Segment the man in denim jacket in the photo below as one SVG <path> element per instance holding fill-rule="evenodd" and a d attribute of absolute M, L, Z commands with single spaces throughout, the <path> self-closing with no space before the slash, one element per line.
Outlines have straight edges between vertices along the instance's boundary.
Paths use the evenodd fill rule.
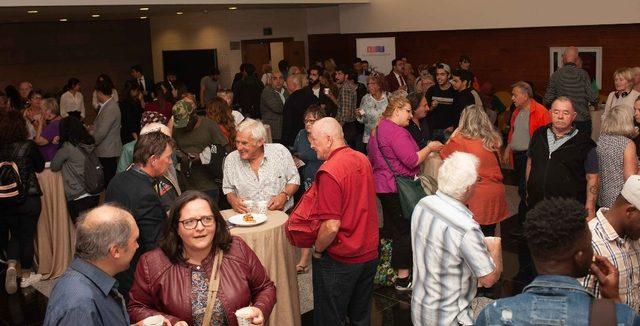
<path fill-rule="evenodd" d="M 551 198 L 544 200 L 528 213 L 524 226 L 525 235 L 539 276 L 525 288 L 523 293 L 513 297 L 498 300 L 489 305 L 481 312 L 476 321 L 477 325 L 588 325 L 590 307 L 593 296 L 575 279 L 586 276 L 591 271 L 599 280 L 603 297 L 615 301 L 617 325 L 640 325 L 640 317 L 629 307 L 620 303 L 618 288 L 618 272 L 609 260 L 601 256 L 594 256 L 591 244 L 591 235 L 586 220 L 587 213 L 583 205 L 572 199 Z"/>

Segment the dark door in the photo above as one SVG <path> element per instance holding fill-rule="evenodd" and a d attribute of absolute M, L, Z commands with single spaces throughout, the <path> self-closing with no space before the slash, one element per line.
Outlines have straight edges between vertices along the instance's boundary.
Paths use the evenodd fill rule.
<path fill-rule="evenodd" d="M 163 64 L 164 72 L 171 71 L 175 72 L 177 79 L 185 83 L 189 91 L 199 97 L 200 83 L 201 78 L 209 74 L 211 68 L 217 67 L 217 53 L 216 49 L 207 49 L 205 50 L 187 50 L 163 51 Z"/>

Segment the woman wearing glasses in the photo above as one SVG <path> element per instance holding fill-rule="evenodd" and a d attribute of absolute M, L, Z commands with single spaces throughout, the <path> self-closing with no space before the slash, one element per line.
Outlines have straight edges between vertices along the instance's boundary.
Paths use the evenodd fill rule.
<path fill-rule="evenodd" d="M 240 238 L 231 236 L 220 213 L 206 194 L 196 191 L 187 191 L 178 198 L 172 208 L 163 233 L 159 240 L 159 248 L 143 254 L 137 266 L 134 283 L 129 294 L 128 312 L 133 323 L 161 313 L 173 326 L 194 325 L 238 325 L 235 312 L 244 307 L 251 306 L 251 325 L 263 325 L 268 318 L 276 300 L 276 291 L 264 268 L 252 250 Z M 216 290 L 216 281 L 219 281 L 214 299 L 209 302 L 208 297 L 209 290 Z M 206 315 L 210 317 L 209 322 L 205 322 Z"/>

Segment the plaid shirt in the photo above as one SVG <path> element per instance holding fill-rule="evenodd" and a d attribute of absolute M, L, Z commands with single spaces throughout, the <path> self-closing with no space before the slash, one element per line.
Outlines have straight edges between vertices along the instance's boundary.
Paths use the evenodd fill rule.
<path fill-rule="evenodd" d="M 611 262 L 619 271 L 619 291 L 622 302 L 628 305 L 637 312 L 640 308 L 640 241 L 621 238 L 610 224 L 603 213 L 607 211 L 607 208 L 600 208 L 597 213 L 595 218 L 588 223 L 592 234 L 592 245 L 594 253 L 608 258 Z M 600 299 L 601 294 L 597 278 L 593 275 L 589 275 L 579 280 L 586 289 Z"/>
<path fill-rule="evenodd" d="M 353 82 L 349 81 L 345 81 L 340 88 L 338 94 L 338 108 L 336 116 L 336 120 L 342 124 L 355 121 L 356 119 L 355 115 L 355 111 L 357 104 L 357 92 L 356 94 L 357 87 Z"/>

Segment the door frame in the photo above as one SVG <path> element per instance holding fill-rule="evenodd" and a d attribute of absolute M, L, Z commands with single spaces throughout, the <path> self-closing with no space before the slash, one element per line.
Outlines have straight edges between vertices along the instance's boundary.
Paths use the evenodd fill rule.
<path fill-rule="evenodd" d="M 249 44 L 265 44 L 269 45 L 271 44 L 269 43 L 280 42 L 284 42 L 282 43 L 294 41 L 294 37 L 285 37 L 283 38 L 277 38 L 259 39 L 245 40 L 241 40 L 241 51 L 242 63 L 246 63 L 246 46 Z M 269 47 L 269 57 L 271 60 L 271 54 L 270 45 Z M 256 67 L 256 69 L 260 69 L 260 67 Z"/>

